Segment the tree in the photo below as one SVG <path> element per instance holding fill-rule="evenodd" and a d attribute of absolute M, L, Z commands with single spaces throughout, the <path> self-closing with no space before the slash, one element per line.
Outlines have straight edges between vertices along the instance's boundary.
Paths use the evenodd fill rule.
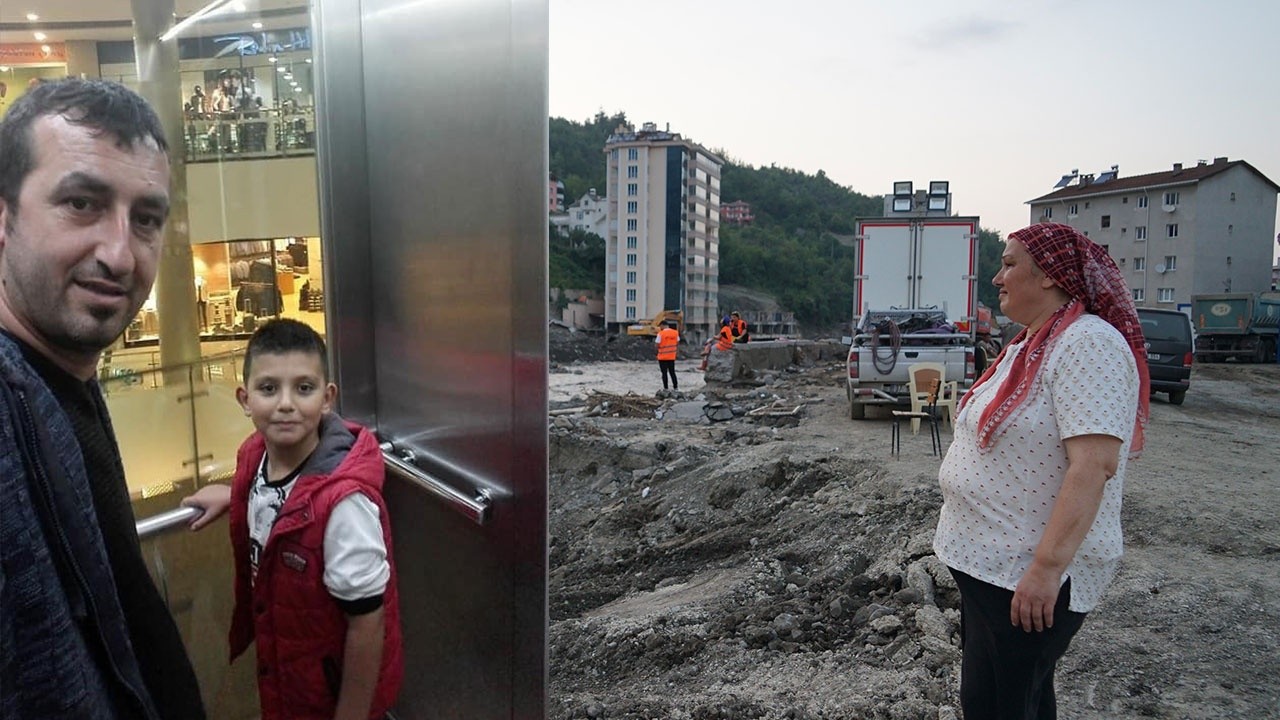
<path fill-rule="evenodd" d="M 998 290 L 991 284 L 991 280 L 1000 268 L 1004 244 L 998 232 L 980 228 L 979 239 L 977 278 L 978 285 L 977 292 L 979 300 L 995 313 L 999 313 Z"/>

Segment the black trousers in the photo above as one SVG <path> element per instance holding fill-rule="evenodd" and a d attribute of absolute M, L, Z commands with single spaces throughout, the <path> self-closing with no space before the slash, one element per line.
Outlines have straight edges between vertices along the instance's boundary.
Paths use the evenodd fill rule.
<path fill-rule="evenodd" d="M 658 360 L 662 376 L 662 380 L 664 389 L 668 389 L 668 374 L 670 377 L 670 388 L 678 390 L 678 382 L 675 370 L 675 360 Z"/>
<path fill-rule="evenodd" d="M 1066 651 L 1073 637 L 1083 624 L 1086 614 L 1069 611 L 1070 579 L 1061 587 L 1055 607 L 1053 627 L 1040 632 L 1027 632 L 1011 624 L 1010 613 L 1013 592 L 984 582 L 951 569 L 960 591 L 962 635 L 961 704 L 965 720 L 1057 720 L 1056 701 L 1053 681 L 1056 664 Z"/>

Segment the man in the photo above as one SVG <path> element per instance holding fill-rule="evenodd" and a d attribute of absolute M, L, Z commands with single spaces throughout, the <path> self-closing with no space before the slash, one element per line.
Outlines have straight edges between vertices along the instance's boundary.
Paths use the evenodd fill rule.
<path fill-rule="evenodd" d="M 730 329 L 733 336 L 733 343 L 745 344 L 749 342 L 748 324 L 740 315 L 739 311 L 733 311 L 731 314 Z"/>
<path fill-rule="evenodd" d="M 675 370 L 675 364 L 679 339 L 679 335 L 676 322 L 668 321 L 658 333 L 655 342 L 657 346 L 657 358 L 660 368 L 664 390 L 668 389 L 668 375 L 670 378 L 670 389 L 678 390 L 678 381 Z"/>
<path fill-rule="evenodd" d="M 115 83 L 71 79 L 41 84 L 15 103 L 0 125 L 0 498 L 0 697 L 0 718 L 189 720 L 205 717 L 196 681 L 174 622 L 148 574 L 137 537 L 120 455 L 95 374 L 99 356 L 121 333 L 148 296 L 155 277 L 169 206 L 169 172 L 166 141 L 157 116 L 141 97 Z"/>

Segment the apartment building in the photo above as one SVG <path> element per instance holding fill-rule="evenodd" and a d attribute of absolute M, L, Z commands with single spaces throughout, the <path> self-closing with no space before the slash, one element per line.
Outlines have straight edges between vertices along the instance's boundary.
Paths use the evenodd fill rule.
<path fill-rule="evenodd" d="M 565 212 L 551 215 L 551 223 L 557 227 L 562 233 L 566 234 L 575 229 L 580 229 L 605 238 L 607 221 L 606 210 L 606 199 L 598 195 L 593 187 L 575 202 L 567 207 Z"/>
<path fill-rule="evenodd" d="M 754 217 L 750 203 L 740 200 L 722 204 L 720 214 L 721 220 L 724 224 L 735 225 L 750 225 L 754 221 Z"/>
<path fill-rule="evenodd" d="M 1054 191 L 1029 201 L 1031 222 L 1048 221 L 1069 224 L 1109 250 L 1122 270 L 1139 306 L 1178 308 L 1188 305 L 1192 295 L 1202 293 L 1263 291 L 1269 289 L 1279 186 L 1245 161 L 1220 157 L 1187 167 L 1177 162 L 1168 170 L 1121 178 L 1118 166 L 1097 175 L 1082 175 L 1075 171 L 1062 177 Z"/>
<path fill-rule="evenodd" d="M 607 140 L 604 149 L 607 165 L 605 323 L 612 332 L 639 320 L 653 317 L 663 310 L 683 310 L 685 319 L 685 337 L 696 343 L 714 335 L 718 328 L 719 201 L 722 158 L 668 130 L 658 130 L 654 123 L 645 123 L 638 132 L 630 125 L 619 126 Z"/>

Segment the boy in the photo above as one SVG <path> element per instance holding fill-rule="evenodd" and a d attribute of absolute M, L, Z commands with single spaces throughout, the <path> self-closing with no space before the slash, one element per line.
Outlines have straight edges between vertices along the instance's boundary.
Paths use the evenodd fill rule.
<path fill-rule="evenodd" d="M 206 510 L 191 526 L 197 531 L 230 508 L 230 530 L 235 562 L 235 607 L 230 635 L 232 660 L 256 640 L 262 719 L 362 720 L 383 718 L 395 699 L 403 674 L 398 601 L 387 512 L 381 493 L 385 472 L 378 440 L 366 429 L 344 421 L 330 410 L 338 389 L 329 381 L 325 342 L 307 324 L 280 318 L 260 327 L 249 342 L 244 363 L 244 385 L 237 389 L 237 399 L 258 430 L 240 447 L 233 486 L 209 485 L 181 502 Z"/>

